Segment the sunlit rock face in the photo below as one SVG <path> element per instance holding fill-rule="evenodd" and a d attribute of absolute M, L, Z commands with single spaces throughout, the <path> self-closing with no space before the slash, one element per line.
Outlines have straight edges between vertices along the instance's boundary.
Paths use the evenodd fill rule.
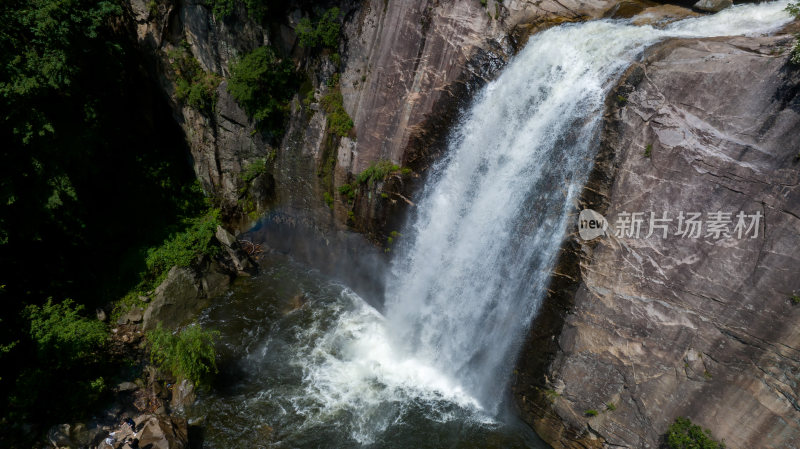
<path fill-rule="evenodd" d="M 631 67 L 609 98 L 600 152 L 584 196 L 585 205 L 603 213 L 611 226 L 622 211 L 672 216 L 667 239 L 660 232 L 646 239 L 647 222 L 640 238 L 612 237 L 589 243 L 570 240 L 561 258 L 580 265 L 571 282 L 557 283 L 567 295 L 552 294 L 552 300 L 571 305 L 568 314 L 549 313 L 550 322 L 563 320 L 560 337 L 551 342 L 531 340 L 520 363 L 521 370 L 541 349 L 557 344 L 538 387 L 524 373 L 516 380 L 517 402 L 540 433 L 556 447 L 569 447 L 577 441 L 633 447 L 655 447 L 674 416 L 684 415 L 710 429 L 731 447 L 797 447 L 800 423 L 797 409 L 800 335 L 795 325 L 800 310 L 791 299 L 797 292 L 800 236 L 797 151 L 800 146 L 800 100 L 797 95 L 798 71 L 787 64 L 788 35 L 771 37 L 741 37 L 667 41 L 649 50 L 643 61 Z M 708 213 L 731 212 L 731 238 L 708 236 L 704 227 L 700 239 L 676 235 L 680 211 Z M 740 238 L 735 230 L 738 212 L 761 215 L 756 231 Z M 595 417 L 584 416 L 589 408 L 604 411 Z"/>

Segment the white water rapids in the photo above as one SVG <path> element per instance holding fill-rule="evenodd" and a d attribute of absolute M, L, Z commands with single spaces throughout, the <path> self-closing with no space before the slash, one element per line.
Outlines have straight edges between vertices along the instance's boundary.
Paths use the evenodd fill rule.
<path fill-rule="evenodd" d="M 302 372 L 302 386 L 292 393 L 289 407 L 305 421 L 300 430 L 328 422 L 345 427 L 352 440 L 360 444 L 376 443 L 388 427 L 402 425 L 409 407 L 423 408 L 427 419 L 443 423 L 466 412 L 477 422 L 490 422 L 499 408 L 520 344 L 544 294 L 573 206 L 592 166 L 605 97 L 623 70 L 648 46 L 667 37 L 702 37 L 770 33 L 790 21 L 783 2 L 733 7 L 718 14 L 677 22 L 664 29 L 606 20 L 560 26 L 536 34 L 495 80 L 482 89 L 453 131 L 446 157 L 433 167 L 411 222 L 403 232 L 387 285 L 385 309 L 382 314 L 346 288 L 327 308 L 314 310 L 315 319 L 296 328 L 290 364 Z M 263 393 L 274 400 L 276 392 Z"/>

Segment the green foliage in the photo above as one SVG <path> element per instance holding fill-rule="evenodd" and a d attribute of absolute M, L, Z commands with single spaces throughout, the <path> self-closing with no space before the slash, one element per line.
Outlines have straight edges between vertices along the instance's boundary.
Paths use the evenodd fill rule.
<path fill-rule="evenodd" d="M 791 298 L 790 298 L 793 303 L 796 304 L 800 304 L 800 295 L 796 294 L 793 294 Z"/>
<path fill-rule="evenodd" d="M 382 181 L 388 176 L 393 173 L 401 171 L 401 167 L 387 160 L 382 160 L 371 165 L 356 177 L 356 182 L 359 184 L 367 184 L 371 186 L 375 183 Z"/>
<path fill-rule="evenodd" d="M 217 228 L 220 224 L 220 212 L 216 209 L 212 209 L 206 214 L 202 216 L 185 220 L 186 229 L 172 234 L 159 246 L 151 248 L 147 251 L 146 264 L 147 269 L 142 278 L 151 286 L 155 286 L 162 281 L 171 267 L 176 266 L 189 266 L 198 254 L 214 255 L 218 253 L 219 246 L 214 237 Z"/>
<path fill-rule="evenodd" d="M 312 89 L 307 92 L 305 97 L 303 101 L 304 106 L 307 108 L 315 101 L 315 93 L 313 89 Z"/>
<path fill-rule="evenodd" d="M 289 105 L 289 101 L 294 92 L 293 68 L 289 60 L 279 58 L 271 47 L 259 47 L 230 66 L 231 77 L 228 83 L 228 91 L 251 117 L 257 122 L 259 128 L 267 130 L 276 135 L 281 135 Z"/>
<path fill-rule="evenodd" d="M 329 48 L 335 48 L 338 44 L 340 29 L 340 25 L 338 21 L 339 14 L 340 12 L 338 8 L 334 7 L 325 12 L 317 23 L 316 34 L 318 35 L 322 45 Z"/>
<path fill-rule="evenodd" d="M 331 61 L 337 68 L 340 66 L 341 62 L 341 56 L 338 54 L 340 53 L 333 53 L 330 57 Z"/>
<path fill-rule="evenodd" d="M 626 97 L 622 95 L 617 95 L 616 98 L 617 102 L 620 106 L 624 106 L 628 101 L 627 97 Z"/>
<path fill-rule="evenodd" d="M 667 446 L 671 449 L 725 449 L 725 444 L 714 440 L 710 430 L 701 428 L 701 427 L 692 423 L 688 418 L 678 417 L 673 424 L 669 427 L 666 437 Z"/>
<path fill-rule="evenodd" d="M 585 415 L 591 417 L 597 416 L 599 413 L 598 411 L 593 409 L 590 409 L 585 411 Z"/>
<path fill-rule="evenodd" d="M 238 203 L 243 213 L 247 214 L 251 219 L 255 220 L 258 218 L 259 210 L 258 205 L 250 190 L 250 183 L 259 176 L 268 172 L 268 164 L 277 156 L 274 150 L 266 157 L 258 158 L 245 166 L 240 176 L 243 182 L 243 186 L 239 190 L 239 196 Z"/>
<path fill-rule="evenodd" d="M 209 113 L 214 109 L 217 98 L 217 88 L 222 78 L 213 73 L 204 71 L 197 60 L 190 53 L 188 46 L 185 42 L 183 46 L 177 49 L 171 50 L 168 54 L 171 66 L 176 76 L 176 97 L 195 109 Z"/>
<path fill-rule="evenodd" d="M 156 0 L 150 0 L 147 5 L 149 14 L 151 18 L 157 15 L 159 11 L 158 10 L 158 4 Z"/>
<path fill-rule="evenodd" d="M 267 172 L 267 158 L 258 158 L 251 163 L 247 164 L 241 174 L 241 178 L 244 183 L 250 183 L 254 179 L 259 176 Z"/>
<path fill-rule="evenodd" d="M 651 157 L 652 149 L 653 148 L 652 144 L 647 144 L 645 148 L 644 155 L 644 156 L 649 158 Z"/>
<path fill-rule="evenodd" d="M 4 1 L 0 10 L 2 15 L 4 32 L 0 35 L 3 51 L 0 58 L 3 74 L 12 76 L 0 78 L 0 95 L 6 99 L 35 94 L 50 88 L 66 87 L 76 80 L 81 68 L 74 65 L 71 44 L 80 41 L 84 42 L 96 39 L 107 19 L 122 12 L 120 5 L 112 1 L 55 1 L 18 1 Z M 31 139 L 36 134 L 54 132 L 45 115 L 40 115 L 38 122 L 29 127 L 15 129 L 15 133 Z"/>
<path fill-rule="evenodd" d="M 331 78 L 328 79 L 326 83 L 329 88 L 336 88 L 338 85 L 340 81 L 340 74 L 338 73 L 334 73 Z"/>
<path fill-rule="evenodd" d="M 12 427 L 23 421 L 35 425 L 51 426 L 54 420 L 66 417 L 74 419 L 96 405 L 106 391 L 105 377 L 109 371 L 108 361 L 104 360 L 106 343 L 108 335 L 105 326 L 99 321 L 82 316 L 83 306 L 75 304 L 68 299 L 56 304 L 49 298 L 43 305 L 29 305 L 21 312 L 21 317 L 27 324 L 27 331 L 21 341 L 22 350 L 27 350 L 26 358 L 21 367 L 21 372 L 16 378 L 12 389 L 8 390 L 9 385 L 3 386 L 8 395 L 4 399 L 8 404 L 0 420 Z M 26 437 L 25 432 L 18 432 L 12 436 L 22 441 Z M 0 443 L 5 438 L 0 434 Z M 16 447 L 12 442 L 9 447 Z M 18 447 L 25 447 L 20 443 Z"/>
<path fill-rule="evenodd" d="M 214 345 L 215 340 L 219 335 L 219 331 L 207 331 L 196 325 L 190 326 L 177 333 L 173 333 L 163 329 L 159 323 L 157 328 L 147 333 L 147 337 L 150 347 L 150 361 L 160 368 L 170 372 L 179 379 L 186 379 L 197 385 L 207 384 L 211 377 L 218 372 L 216 364 L 216 351 Z"/>
<path fill-rule="evenodd" d="M 304 107 L 307 108 L 315 101 L 314 95 L 315 95 L 314 87 L 309 77 L 305 75 L 303 81 L 300 85 L 299 90 L 299 96 L 303 99 L 302 102 Z"/>
<path fill-rule="evenodd" d="M 269 10 L 268 3 L 275 3 L 265 0 L 244 0 L 245 6 L 247 10 L 248 16 L 257 22 L 262 23 L 266 21 Z"/>
<path fill-rule="evenodd" d="M 159 244 L 169 233 L 183 230 L 183 217 L 195 216 L 206 208 L 202 189 L 195 189 L 186 140 L 157 84 L 141 69 L 144 62 L 135 40 L 124 38 L 123 2 L 96 0 L 5 0 L 0 3 L 0 110 L 4 111 L 0 133 L 0 254 L 0 284 L 7 286 L 0 293 L 0 424 L 0 447 L 34 447 L 30 440 L 54 424 L 83 419 L 119 371 L 122 359 L 102 345 L 90 350 L 99 323 L 91 317 L 53 323 L 53 333 L 48 335 L 43 324 L 58 317 L 47 312 L 63 306 L 46 303 L 48 298 L 74 298 L 73 313 L 80 305 L 91 310 L 121 296 L 137 284 L 145 267 L 146 247 Z M 29 312 L 36 317 L 32 334 Z M 63 317 L 76 317 L 61 310 Z"/>
<path fill-rule="evenodd" d="M 279 14 L 287 8 L 288 3 L 278 0 L 242 0 L 249 18 L 261 24 L 265 24 L 269 17 L 269 13 Z M 236 7 L 236 0 L 206 0 L 206 4 L 210 7 L 214 15 L 218 19 L 226 19 L 234 14 Z"/>
<path fill-rule="evenodd" d="M 387 160 L 382 160 L 373 164 L 357 175 L 355 180 L 351 183 L 347 183 L 340 186 L 338 190 L 341 195 L 350 201 L 354 200 L 360 185 L 374 186 L 378 182 L 385 180 L 389 175 L 397 173 L 404 174 L 412 173 L 410 169 L 401 167 Z M 391 235 L 392 239 L 400 235 L 394 230 Z M 381 193 L 382 198 L 388 198 L 388 195 Z"/>
<path fill-rule="evenodd" d="M 251 219 L 257 221 L 259 212 L 257 203 L 256 202 L 252 195 L 248 192 L 244 197 L 237 200 L 237 204 L 241 207 L 242 212 L 247 215 Z"/>
<path fill-rule="evenodd" d="M 795 41 L 792 47 L 791 51 L 791 55 L 790 62 L 794 64 L 800 64 L 800 33 L 795 36 Z M 788 12 L 796 18 L 800 18 L 800 3 L 789 3 L 786 8 L 787 13 Z"/>
<path fill-rule="evenodd" d="M 288 5 L 284 2 L 273 0 L 242 0 L 246 9 L 248 17 L 257 22 L 263 24 L 267 21 L 269 12 L 273 12 L 278 15 Z M 218 19 L 226 19 L 234 14 L 236 7 L 236 0 L 206 0 L 206 4 L 210 7 L 214 15 Z"/>
<path fill-rule="evenodd" d="M 224 18 L 230 16 L 233 12 L 235 8 L 235 0 L 207 0 L 208 7 L 210 6 L 215 17 L 220 18 Z"/>
<path fill-rule="evenodd" d="M 354 125 L 353 121 L 343 106 L 343 98 L 340 90 L 337 85 L 322 97 L 321 104 L 328 115 L 327 120 L 328 127 L 337 135 L 341 137 L 347 136 L 350 132 Z"/>
<path fill-rule="evenodd" d="M 480 0 L 480 3 L 482 7 L 486 8 L 487 6 L 487 0 Z"/>
<path fill-rule="evenodd" d="M 546 389 L 548 390 L 544 390 L 545 395 L 549 401 L 550 403 L 555 402 L 556 399 L 561 396 L 557 391 L 550 389 Z"/>
<path fill-rule="evenodd" d="M 53 303 L 51 298 L 43 306 L 30 305 L 26 307 L 25 314 L 30 323 L 29 333 L 37 348 L 37 353 L 40 358 L 53 364 L 53 368 L 60 368 L 78 363 L 94 356 L 102 347 L 107 338 L 107 333 L 105 327 L 100 321 L 83 318 L 80 314 L 84 307 L 80 305 L 73 306 L 73 300 L 67 299 L 60 303 Z"/>
<path fill-rule="evenodd" d="M 314 25 L 308 17 L 302 17 L 295 28 L 296 35 L 297 34 L 300 46 L 307 48 L 312 48 L 316 46 L 318 39 Z"/>
<path fill-rule="evenodd" d="M 295 29 L 300 45 L 305 48 L 314 48 L 318 46 L 334 49 L 338 46 L 340 31 L 340 26 L 338 19 L 340 12 L 338 8 L 334 7 L 324 12 L 322 16 L 315 22 L 306 17 L 301 19 Z"/>
<path fill-rule="evenodd" d="M 357 190 L 357 186 L 353 184 L 348 183 L 339 187 L 339 193 L 350 200 L 354 200 Z"/>
<path fill-rule="evenodd" d="M 616 409 L 616 405 L 613 403 L 610 402 L 606 404 L 607 409 L 610 411 L 615 411 Z"/>
<path fill-rule="evenodd" d="M 323 194 L 323 198 L 327 206 L 332 209 L 334 200 L 332 195 L 328 192 L 324 192 Z"/>

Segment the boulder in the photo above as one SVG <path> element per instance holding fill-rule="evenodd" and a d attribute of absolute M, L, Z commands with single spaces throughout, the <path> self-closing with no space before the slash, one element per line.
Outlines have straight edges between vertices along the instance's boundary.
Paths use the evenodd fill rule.
<path fill-rule="evenodd" d="M 691 17 L 700 16 L 701 14 L 684 7 L 668 4 L 649 7 L 644 9 L 640 13 L 633 17 L 632 23 L 637 26 L 648 25 L 656 27 L 663 27 L 676 21 Z"/>
<path fill-rule="evenodd" d="M 215 261 L 211 261 L 205 270 L 203 270 L 204 274 L 200 280 L 202 289 L 205 296 L 210 298 L 221 294 L 227 289 L 231 282 L 231 273 Z"/>
<path fill-rule="evenodd" d="M 231 247 L 238 243 L 234 235 L 229 232 L 221 226 L 218 226 L 216 231 L 215 236 L 219 242 L 226 246 Z"/>
<path fill-rule="evenodd" d="M 61 424 L 53 427 L 48 431 L 48 440 L 53 446 L 58 447 L 75 447 L 70 437 L 71 431 L 71 424 Z"/>
<path fill-rule="evenodd" d="M 79 446 L 85 446 L 89 444 L 91 440 L 92 435 L 85 423 L 77 423 L 72 427 L 71 432 L 71 440 Z"/>
<path fill-rule="evenodd" d="M 165 280 L 154 291 L 153 300 L 143 314 L 143 330 L 150 330 L 155 328 L 160 321 L 166 328 L 174 328 L 191 318 L 198 310 L 198 301 L 201 291 L 193 271 L 188 268 L 175 266 L 170 270 Z"/>
<path fill-rule="evenodd" d="M 121 315 L 117 322 L 118 325 L 133 324 L 142 322 L 143 318 L 143 309 L 139 307 L 133 307 L 127 312 Z"/>
<path fill-rule="evenodd" d="M 106 322 L 108 318 L 106 312 L 101 308 L 97 308 L 95 311 L 97 319 L 102 322 Z"/>
<path fill-rule="evenodd" d="M 143 448 L 158 449 L 184 449 L 188 447 L 188 430 L 186 420 L 181 418 L 165 416 L 148 415 L 143 419 L 138 419 L 142 429 L 138 433 L 139 443 L 139 447 Z"/>
<path fill-rule="evenodd" d="M 181 411 L 187 406 L 192 404 L 196 398 L 194 386 L 189 380 L 184 379 L 178 383 L 174 384 L 172 388 L 172 398 L 170 404 L 171 409 L 175 411 Z"/>
<path fill-rule="evenodd" d="M 220 226 L 218 226 L 215 236 L 225 249 L 230 263 L 238 273 L 256 274 L 257 270 L 257 266 L 251 259 L 247 252 L 243 250 L 238 240 L 229 232 Z"/>
<path fill-rule="evenodd" d="M 136 390 L 138 387 L 137 383 L 131 382 L 121 382 L 117 387 L 117 391 L 122 392 L 128 392 Z"/>
<path fill-rule="evenodd" d="M 692 6 L 693 8 L 701 11 L 715 13 L 727 8 L 731 7 L 733 4 L 732 0 L 700 0 Z"/>

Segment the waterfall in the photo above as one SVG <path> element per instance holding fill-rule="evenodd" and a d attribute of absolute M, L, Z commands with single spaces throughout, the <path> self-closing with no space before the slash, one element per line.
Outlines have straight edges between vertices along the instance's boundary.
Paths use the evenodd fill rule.
<path fill-rule="evenodd" d="M 497 416 L 520 345 L 546 291 L 560 245 L 574 216 L 573 205 L 593 165 L 605 97 L 624 69 L 637 59 L 647 46 L 670 36 L 690 37 L 769 33 L 791 20 L 783 2 L 737 6 L 717 14 L 679 21 L 662 30 L 611 19 L 559 26 L 534 35 L 497 78 L 480 90 L 453 130 L 445 156 L 432 167 L 412 217 L 396 243 L 394 260 L 387 280 L 383 310 L 377 310 L 346 286 L 303 268 L 276 263 L 267 269 L 259 291 L 242 294 L 207 311 L 206 325 L 221 329 L 226 348 L 240 359 L 228 390 L 201 400 L 212 447 L 249 447 L 273 429 L 281 447 L 353 447 L 359 445 L 387 448 L 484 446 L 521 448 L 540 447 L 528 430 Z"/>
<path fill-rule="evenodd" d="M 500 418 L 500 406 L 520 345 L 545 293 L 563 238 L 575 217 L 573 205 L 593 165 L 605 97 L 623 72 L 648 46 L 664 38 L 770 33 L 791 20 L 782 2 L 735 6 L 718 14 L 684 20 L 661 29 L 608 20 L 558 26 L 533 36 L 495 80 L 483 87 L 452 132 L 445 156 L 432 168 L 414 212 L 397 243 L 391 272 L 387 274 L 384 308 L 380 312 L 346 286 L 300 265 L 269 259 L 262 264 L 265 273 L 231 298 L 205 310 L 203 324 L 220 330 L 225 350 L 237 360 L 224 391 L 203 395 L 195 412 L 205 420 L 207 447 L 358 447 L 491 447 L 522 448 L 543 447 L 527 427 Z"/>
<path fill-rule="evenodd" d="M 684 20 L 661 29 L 608 20 L 560 26 L 534 35 L 503 72 L 480 92 L 453 132 L 445 158 L 433 167 L 412 221 L 403 232 L 407 244 L 399 248 L 386 289 L 385 326 L 400 355 L 424 362 L 472 396 L 487 412 L 494 412 L 499 405 L 521 341 L 543 297 L 577 197 L 592 167 L 605 96 L 623 71 L 649 45 L 667 37 L 696 37 L 768 33 L 789 22 L 785 1 L 767 4 L 738 6 L 710 16 Z"/>

